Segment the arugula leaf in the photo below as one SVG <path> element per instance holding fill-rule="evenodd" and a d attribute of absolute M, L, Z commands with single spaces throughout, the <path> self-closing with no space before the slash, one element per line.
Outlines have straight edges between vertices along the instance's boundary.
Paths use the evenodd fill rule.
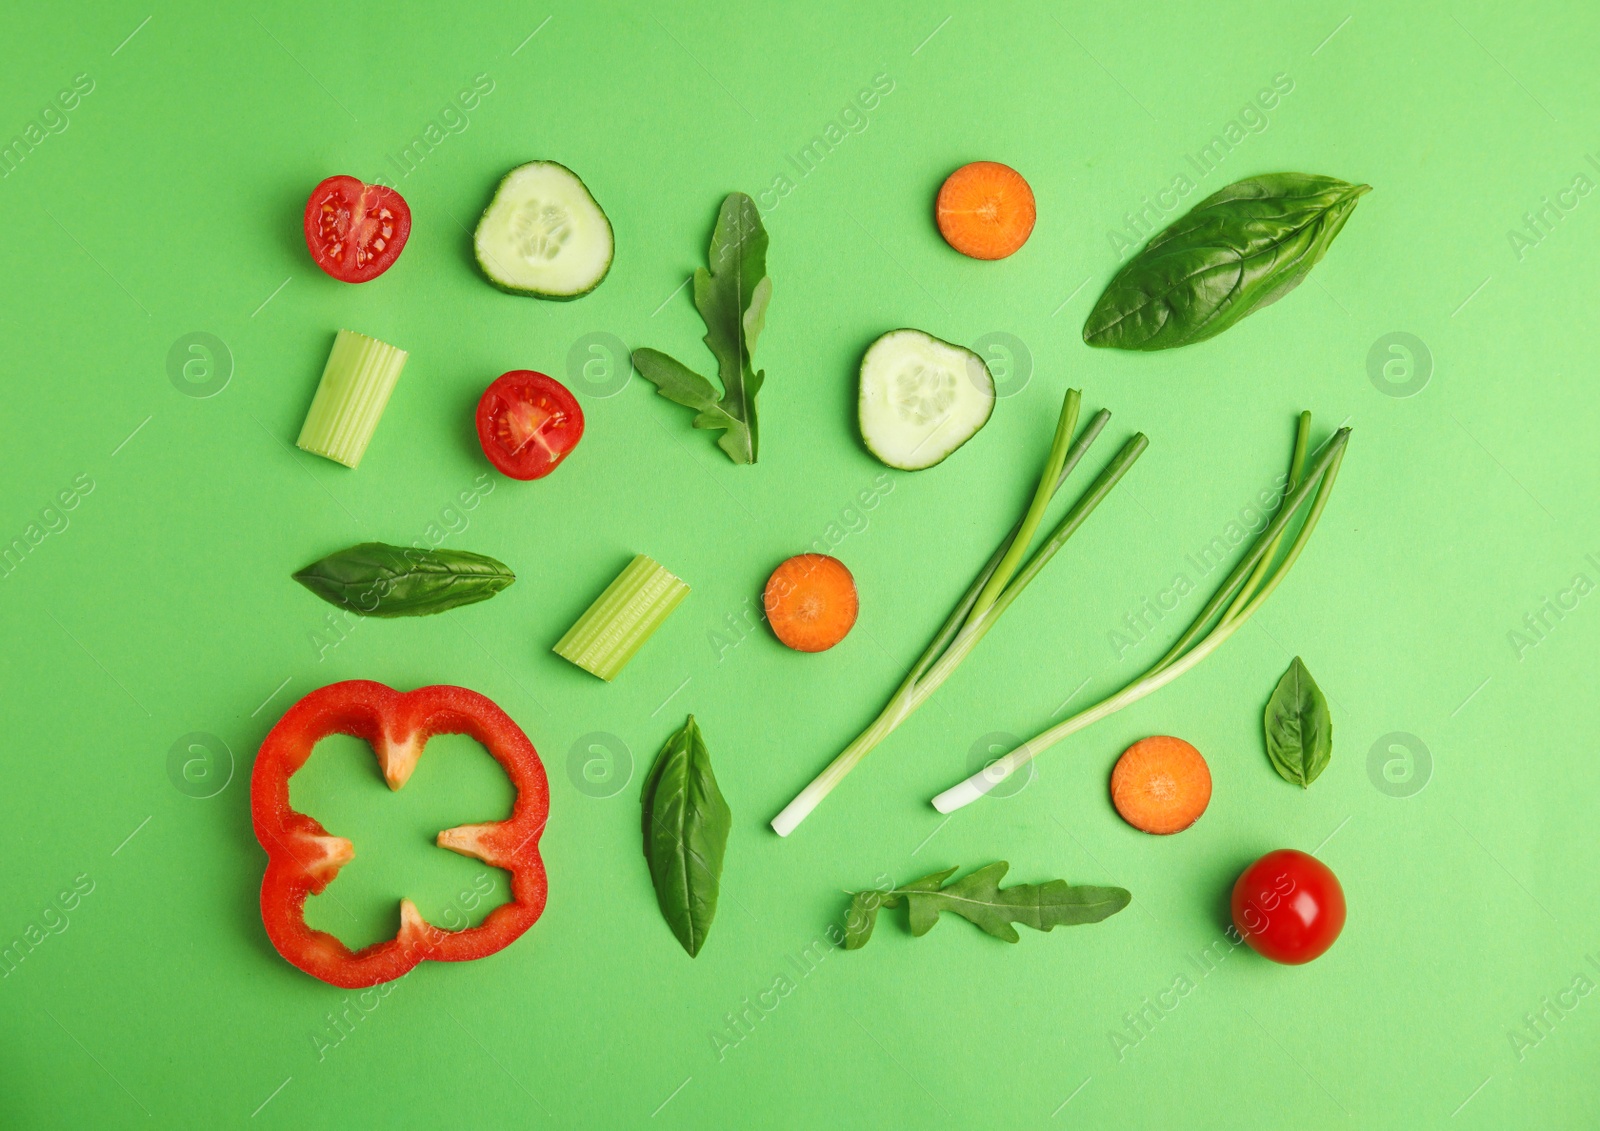
<path fill-rule="evenodd" d="M 1305 788 L 1319 776 L 1331 761 L 1332 723 L 1326 699 L 1297 655 L 1278 683 L 1263 715 L 1267 751 L 1275 769 L 1286 781 Z"/>
<path fill-rule="evenodd" d="M 716 912 L 726 843 L 731 827 L 731 811 L 719 789 L 699 727 L 691 714 L 683 728 L 668 739 L 648 776 L 641 796 L 643 846 L 661 912 L 677 939 L 692 958 L 700 952 Z"/>
<path fill-rule="evenodd" d="M 1131 894 L 1122 888 L 1084 885 L 1074 886 L 1060 879 L 1040 884 L 1018 884 L 1002 890 L 999 885 L 1010 865 L 1002 861 L 988 865 L 947 886 L 945 882 L 958 870 L 954 866 L 895 889 L 854 892 L 846 923 L 844 949 L 858 950 L 870 940 L 879 907 L 896 907 L 903 901 L 908 904 L 912 936 L 926 935 L 944 912 L 954 912 L 994 937 L 1010 943 L 1019 941 L 1014 922 L 1045 933 L 1056 927 L 1096 923 L 1125 908 L 1131 900 Z"/>
<path fill-rule="evenodd" d="M 722 203 L 708 253 L 709 269 L 699 267 L 694 274 L 694 302 L 708 329 L 703 340 L 716 359 L 721 395 L 709 380 L 656 349 L 642 348 L 632 352 L 632 365 L 668 399 L 697 411 L 694 428 L 723 430 L 717 443 L 736 464 L 756 463 L 758 448 L 756 398 L 764 380 L 764 372 L 753 369 L 752 354 L 763 328 L 773 286 L 766 272 L 767 237 L 754 201 L 743 193 L 730 193 Z"/>
<path fill-rule="evenodd" d="M 854 893 L 845 926 L 846 941 L 843 947 L 848 950 L 859 949 L 869 941 L 876 923 L 877 912 L 880 907 L 897 907 L 907 893 L 937 891 L 941 884 L 957 871 L 955 866 L 913 882 L 904 887 L 886 891 L 875 889 Z"/>

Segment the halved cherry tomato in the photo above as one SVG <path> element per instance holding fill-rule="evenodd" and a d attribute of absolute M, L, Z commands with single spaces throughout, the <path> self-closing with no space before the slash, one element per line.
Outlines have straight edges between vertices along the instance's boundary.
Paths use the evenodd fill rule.
<path fill-rule="evenodd" d="M 353 283 L 366 282 L 382 274 L 396 261 L 406 243 L 411 227 L 411 211 L 398 192 L 383 186 L 366 184 L 353 177 L 342 175 L 325 179 L 311 193 L 304 215 L 304 232 L 312 258 L 322 270 L 337 280 Z"/>
<path fill-rule="evenodd" d="M 572 393 L 553 378 L 538 372 L 520 370 L 505 373 L 490 384 L 480 399 L 476 414 L 476 427 L 484 453 L 497 469 L 512 479 L 529 480 L 546 477 L 576 447 L 584 432 L 584 415 Z"/>
<path fill-rule="evenodd" d="M 1332 871 L 1311 855 L 1292 849 L 1279 849 L 1262 856 L 1241 874 L 1232 891 L 1231 908 L 1234 925 L 1250 947 L 1268 959 L 1285 964 L 1302 964 L 1311 961 L 1330 949 L 1346 922 L 1346 904 L 1341 885 Z"/>

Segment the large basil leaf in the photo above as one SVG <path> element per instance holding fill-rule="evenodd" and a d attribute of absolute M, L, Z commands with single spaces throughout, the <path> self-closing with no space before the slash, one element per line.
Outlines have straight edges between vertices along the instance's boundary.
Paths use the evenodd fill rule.
<path fill-rule="evenodd" d="M 708 254 L 709 268 L 697 268 L 694 277 L 694 302 L 707 328 L 703 340 L 717 360 L 721 395 L 711 382 L 662 352 L 646 348 L 633 351 L 632 364 L 664 397 L 697 411 L 693 427 L 723 431 L 717 443 L 735 463 L 756 463 L 759 445 L 756 399 L 765 375 L 753 367 L 753 351 L 764 324 L 773 285 L 765 270 L 768 238 L 754 200 L 742 193 L 731 193 L 722 202 Z"/>
<path fill-rule="evenodd" d="M 1285 780 L 1305 788 L 1318 777 L 1331 761 L 1332 726 L 1327 701 L 1299 657 L 1295 657 L 1279 682 L 1265 710 L 1264 721 L 1267 750 L 1274 767 Z"/>
<path fill-rule="evenodd" d="M 646 780 L 641 802 L 644 849 L 661 913 L 690 957 L 699 954 L 716 913 L 726 843 L 731 827 L 731 812 L 719 789 L 701 733 L 692 715 L 683 727 L 666 742 Z"/>
<path fill-rule="evenodd" d="M 1019 923 L 1039 931 L 1098 922 L 1123 909 L 1132 900 L 1129 892 L 1122 888 L 1085 885 L 1074 886 L 1061 879 L 1039 884 L 1018 884 L 1002 890 L 999 885 L 1009 868 L 1008 862 L 995 862 L 971 873 L 952 884 L 945 883 L 957 869 L 949 868 L 890 891 L 871 890 L 854 894 L 846 923 L 844 949 L 859 949 L 870 940 L 879 907 L 895 907 L 903 900 L 908 902 L 910 929 L 917 938 L 931 930 L 943 912 L 951 912 L 965 918 L 992 936 L 1014 944 L 1020 939 L 1013 925 Z"/>
<path fill-rule="evenodd" d="M 362 615 L 380 617 L 429 615 L 488 599 L 510 585 L 516 577 L 508 567 L 494 558 L 465 551 L 403 547 L 368 541 L 331 554 L 295 573 L 293 578 L 326 601 Z"/>
<path fill-rule="evenodd" d="M 1293 290 L 1320 260 L 1369 186 L 1312 174 L 1277 173 L 1242 180 L 1211 195 L 1153 239 L 1114 276 L 1084 324 L 1083 338 L 1090 346 L 1158 351 L 1208 339 Z"/>

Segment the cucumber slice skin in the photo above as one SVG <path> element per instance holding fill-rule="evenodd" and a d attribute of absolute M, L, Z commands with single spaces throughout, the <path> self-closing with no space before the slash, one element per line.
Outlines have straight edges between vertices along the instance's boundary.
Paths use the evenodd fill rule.
<path fill-rule="evenodd" d="M 858 424 L 864 445 L 882 464 L 899 470 L 914 471 L 936 466 L 951 456 L 982 430 L 992 416 L 995 400 L 992 375 L 981 356 L 967 348 L 911 327 L 902 327 L 882 334 L 865 351 L 859 371 L 862 389 L 858 399 Z M 865 392 L 868 363 L 876 346 L 895 335 L 904 333 L 914 334 L 927 341 L 966 355 L 977 365 L 988 381 L 989 393 L 986 412 L 983 417 L 962 440 L 931 462 L 913 462 L 898 460 L 873 444 L 872 427 L 866 417 L 868 407 Z"/>
<path fill-rule="evenodd" d="M 609 217 L 581 177 L 568 167 L 558 162 L 546 160 L 537 160 L 514 167 L 501 178 L 489 203 L 480 215 L 473 242 L 474 258 L 487 281 L 497 289 L 509 294 L 555 301 L 570 301 L 591 293 L 607 276 L 614 260 L 615 248 L 615 236 Z M 504 190 L 519 173 L 534 167 L 556 168 L 570 176 L 594 207 L 604 225 L 611 247 L 604 266 L 592 283 L 582 289 L 571 291 L 553 291 L 510 284 L 497 276 L 493 268 L 485 262 L 478 245 L 478 235 L 498 203 Z"/>

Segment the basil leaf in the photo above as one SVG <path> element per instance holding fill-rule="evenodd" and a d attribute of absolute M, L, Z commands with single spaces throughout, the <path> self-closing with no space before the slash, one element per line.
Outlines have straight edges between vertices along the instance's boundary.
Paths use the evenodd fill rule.
<path fill-rule="evenodd" d="M 294 579 L 327 602 L 365 616 L 386 617 L 430 615 L 488 599 L 510 585 L 516 577 L 501 561 L 483 555 L 457 550 L 426 550 L 368 541 L 324 557 L 292 575 Z"/>
<path fill-rule="evenodd" d="M 1326 699 L 1297 655 L 1281 678 L 1265 709 L 1264 722 L 1267 751 L 1276 771 L 1288 782 L 1305 788 L 1320 775 L 1331 760 L 1332 726 Z"/>
<path fill-rule="evenodd" d="M 999 885 L 1010 866 L 1005 862 L 994 862 L 949 885 L 944 883 L 957 869 L 951 868 L 888 891 L 874 890 L 854 893 L 846 927 L 845 949 L 858 949 L 870 939 L 879 906 L 895 907 L 903 897 L 909 905 L 910 932 L 917 938 L 931 930 L 943 912 L 956 913 L 992 936 L 1013 944 L 1020 939 L 1013 925 L 1019 923 L 1045 933 L 1057 926 L 1082 925 L 1101 921 L 1125 908 L 1132 898 L 1124 888 L 1086 885 L 1073 886 L 1062 880 L 1012 886 L 1002 890 Z"/>
<path fill-rule="evenodd" d="M 691 958 L 700 952 L 716 912 L 726 842 L 731 828 L 731 812 L 718 787 L 699 728 L 691 714 L 684 727 L 667 741 L 647 778 L 642 796 L 642 825 L 644 849 L 662 916 Z"/>
<path fill-rule="evenodd" d="M 743 193 L 731 193 L 723 200 L 708 253 L 709 269 L 699 267 L 694 274 L 694 303 L 708 329 L 703 340 L 717 361 L 721 395 L 710 381 L 653 348 L 635 350 L 631 361 L 641 375 L 656 386 L 662 396 L 697 411 L 694 428 L 723 430 L 717 443 L 735 463 L 755 463 L 759 452 L 756 397 L 764 381 L 764 372 L 754 369 L 752 355 L 763 328 L 773 285 L 765 270 L 768 239 L 755 202 Z"/>
<path fill-rule="evenodd" d="M 1084 324 L 1083 338 L 1090 346 L 1159 351 L 1208 339 L 1293 290 L 1320 260 L 1369 186 L 1311 174 L 1277 173 L 1242 180 L 1215 193 L 1152 239 L 1110 282 Z"/>

